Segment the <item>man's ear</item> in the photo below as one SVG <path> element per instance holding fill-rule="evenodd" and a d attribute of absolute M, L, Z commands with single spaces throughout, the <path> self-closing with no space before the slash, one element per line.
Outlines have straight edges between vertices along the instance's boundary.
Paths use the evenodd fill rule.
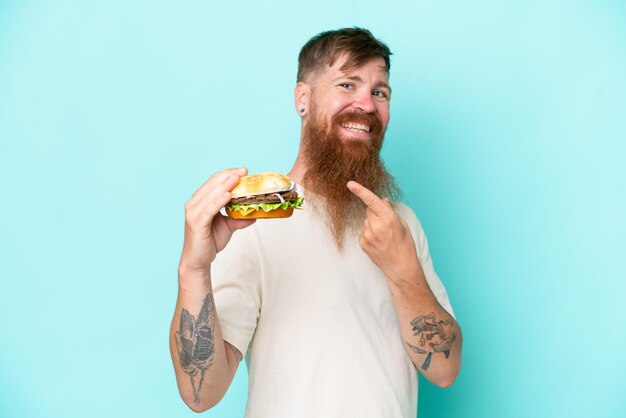
<path fill-rule="evenodd" d="M 301 81 L 296 84 L 294 97 L 295 101 L 296 111 L 298 115 L 303 116 L 307 114 L 309 110 L 310 103 L 311 87 L 306 83 Z"/>

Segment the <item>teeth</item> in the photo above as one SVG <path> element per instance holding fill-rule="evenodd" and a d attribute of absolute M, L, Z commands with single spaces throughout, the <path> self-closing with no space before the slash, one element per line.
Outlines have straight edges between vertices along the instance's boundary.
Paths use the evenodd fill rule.
<path fill-rule="evenodd" d="M 370 128 L 369 126 L 355 123 L 349 123 L 342 126 L 345 128 L 350 129 L 356 132 L 362 131 L 370 133 Z"/>

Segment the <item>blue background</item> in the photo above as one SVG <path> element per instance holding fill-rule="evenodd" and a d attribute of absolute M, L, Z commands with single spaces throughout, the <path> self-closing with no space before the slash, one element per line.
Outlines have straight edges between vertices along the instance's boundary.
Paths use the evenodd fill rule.
<path fill-rule="evenodd" d="M 235 2 L 199 1 L 0 1 L 0 416 L 4 417 L 194 417 L 178 397 L 168 347 L 168 330 L 175 303 L 185 201 L 212 172 L 231 166 L 248 166 L 251 171 L 289 171 L 298 147 L 299 123 L 292 100 L 299 48 L 313 35 L 325 29 L 357 25 L 369 28 L 392 48 L 392 118 L 383 154 L 427 231 L 436 268 L 446 284 L 465 336 L 463 371 L 454 386 L 446 391 L 420 381 L 420 417 L 616 417 L 625 415 L 625 288 L 624 244 L 626 236 L 626 4 L 621 1 L 395 1 Z M 226 398 L 207 417 L 242 416 L 246 397 L 246 369 L 242 366 Z"/>

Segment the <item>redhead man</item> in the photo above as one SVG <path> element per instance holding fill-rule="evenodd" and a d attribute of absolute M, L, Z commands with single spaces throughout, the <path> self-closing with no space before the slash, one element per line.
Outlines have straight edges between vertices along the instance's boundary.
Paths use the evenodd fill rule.
<path fill-rule="evenodd" d="M 302 121 L 300 149 L 290 175 L 299 193 L 306 197 L 306 208 L 287 219 L 258 221 L 226 218 L 219 211 L 232 198 L 229 192 L 247 172 L 245 168 L 223 170 L 215 174 L 187 201 L 184 244 L 179 267 L 179 293 L 170 334 L 171 351 L 180 395 L 193 411 L 203 411 L 217 404 L 228 388 L 243 357 L 247 358 L 249 389 L 246 417 L 273 417 L 416 417 L 418 372 L 437 386 L 448 387 L 455 381 L 461 366 L 462 334 L 441 281 L 436 275 L 422 226 L 411 209 L 399 202 L 400 190 L 379 157 L 390 114 L 390 50 L 365 29 L 353 28 L 322 32 L 305 44 L 300 53 L 295 98 L 295 109 Z"/>

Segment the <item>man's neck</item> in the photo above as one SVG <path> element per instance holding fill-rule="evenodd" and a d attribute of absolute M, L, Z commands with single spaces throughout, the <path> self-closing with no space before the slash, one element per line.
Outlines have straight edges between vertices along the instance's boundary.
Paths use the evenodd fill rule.
<path fill-rule="evenodd" d="M 307 166 L 302 149 L 301 145 L 295 162 L 288 175 L 293 182 L 300 184 L 302 184 L 303 177 L 307 170 Z"/>

